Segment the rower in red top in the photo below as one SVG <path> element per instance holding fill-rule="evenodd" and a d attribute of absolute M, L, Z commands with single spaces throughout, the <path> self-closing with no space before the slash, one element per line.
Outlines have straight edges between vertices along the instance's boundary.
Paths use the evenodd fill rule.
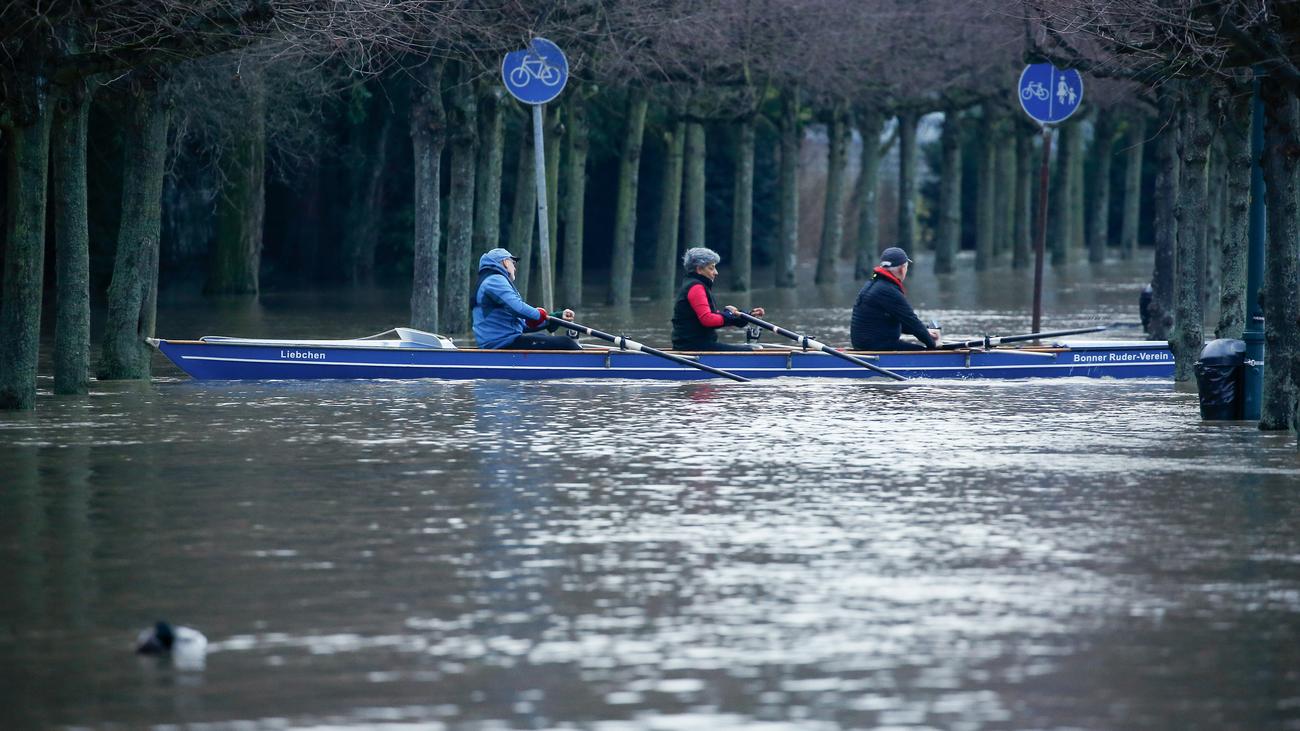
<path fill-rule="evenodd" d="M 707 248 L 697 247 L 686 250 L 682 260 L 686 275 L 676 300 L 672 320 L 672 342 L 674 350 L 701 351 L 753 351 L 753 346 L 718 342 L 717 330 L 725 326 L 743 327 L 747 322 L 738 315 L 739 309 L 730 305 L 719 309 L 710 291 L 718 272 L 719 254 Z M 765 315 L 764 308 L 755 307 L 749 313 L 757 318 Z"/>

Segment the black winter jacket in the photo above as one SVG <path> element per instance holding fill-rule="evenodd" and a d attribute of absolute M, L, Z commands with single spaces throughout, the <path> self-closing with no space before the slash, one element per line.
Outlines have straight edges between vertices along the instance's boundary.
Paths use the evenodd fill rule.
<path fill-rule="evenodd" d="M 853 309 L 850 335 L 853 348 L 857 350 L 895 350 L 903 332 L 913 335 L 929 349 L 936 348 L 935 342 L 906 299 L 901 286 L 885 273 L 878 269 L 860 292 Z"/>
<path fill-rule="evenodd" d="M 718 307 L 711 292 L 713 281 L 702 275 L 693 272 L 686 275 L 676 297 L 672 320 L 672 347 L 676 350 L 710 350 L 718 341 L 717 328 L 706 327 L 700 321 L 688 300 L 688 294 L 695 285 L 703 286 L 711 310 L 722 318 L 722 326 L 743 326 L 745 321 L 726 310 Z"/>

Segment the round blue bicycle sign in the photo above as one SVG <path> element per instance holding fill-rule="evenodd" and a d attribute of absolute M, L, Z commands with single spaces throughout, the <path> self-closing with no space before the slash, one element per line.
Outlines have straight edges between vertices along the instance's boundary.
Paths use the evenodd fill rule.
<path fill-rule="evenodd" d="M 531 105 L 544 104 L 556 98 L 562 91 L 567 81 L 568 67 L 564 54 L 556 44 L 543 38 L 534 38 L 527 49 L 507 53 L 502 62 L 502 79 L 508 91 L 517 99 Z"/>
<path fill-rule="evenodd" d="M 1083 83 L 1080 75 L 1075 69 L 1061 70 L 1049 63 L 1039 63 L 1026 66 L 1021 75 L 1018 85 L 1018 96 L 1022 107 L 1029 116 L 1042 124 L 1055 124 L 1063 121 L 1073 114 L 1081 104 L 1083 96 Z"/>

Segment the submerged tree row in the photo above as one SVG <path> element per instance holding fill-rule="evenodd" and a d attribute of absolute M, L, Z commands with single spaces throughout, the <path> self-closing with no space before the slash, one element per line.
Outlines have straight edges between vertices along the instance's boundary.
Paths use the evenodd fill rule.
<path fill-rule="evenodd" d="M 8 162 L 4 292 L 0 317 L 0 406 L 32 407 L 46 247 L 57 269 L 55 387 L 61 393 L 84 392 L 90 370 L 89 302 L 96 263 L 110 261 L 105 334 L 95 369 L 100 378 L 146 378 L 160 267 L 201 253 L 206 292 L 256 293 L 265 271 L 309 267 L 340 281 L 365 282 L 379 269 L 411 277 L 411 325 L 454 333 L 467 331 L 471 268 L 481 250 L 503 244 L 522 257 L 520 289 L 537 280 L 531 140 L 497 80 L 500 55 L 539 33 L 565 46 L 575 74 L 563 96 L 547 110 L 546 163 L 551 258 L 560 303 L 581 304 L 584 270 L 608 271 L 607 302 L 625 307 L 636 285 L 655 297 L 670 297 L 678 251 L 704 243 L 726 252 L 732 289 L 795 285 L 805 255 L 818 283 L 834 281 L 844 268 L 865 277 L 884 245 L 931 250 L 936 271 L 952 272 L 961 248 L 974 249 L 974 268 L 1030 265 L 1041 136 L 1014 104 L 1014 77 L 1026 57 L 1045 57 L 1092 73 L 1087 107 L 1055 132 L 1047 242 L 1054 266 L 1131 255 L 1141 243 L 1155 246 L 1153 337 L 1172 340 L 1180 379 L 1188 376 L 1213 310 L 1217 336 L 1239 336 L 1245 320 L 1245 252 L 1252 67 L 1274 64 L 1263 84 L 1270 239 L 1266 296 L 1269 323 L 1295 323 L 1295 182 L 1295 55 L 1282 16 L 1226 17 L 1237 24 L 1194 31 L 1219 64 L 1188 63 L 1185 49 L 1159 46 L 1136 60 L 1114 50 L 1106 28 L 1067 22 L 1092 7 L 1084 1 L 1026 5 L 1031 27 L 974 3 L 940 2 L 926 15 L 879 4 L 823 1 L 798 6 L 768 2 L 487 4 L 229 2 L 197 12 L 190 4 L 162 2 L 164 21 L 130 9 L 4 10 L 3 150 Z M 826 130 L 825 202 L 819 227 L 800 220 L 800 154 L 810 124 Z M 1294 414 L 1294 335 L 1270 329 L 1270 426 L 1286 425 Z M 1167 35 L 1169 18 L 1157 13 L 1118 25 Z M 918 138 L 922 116 L 942 112 L 942 130 L 931 144 Z M 881 181 L 893 185 L 892 209 L 882 216 Z M 88 138 L 114 154 L 87 158 Z M 897 154 L 898 168 L 882 176 L 883 161 Z M 342 17 L 366 19 L 341 32 Z M 800 230 L 821 232 L 801 247 Z M 1017 44 L 1031 56 L 1008 58 Z"/>

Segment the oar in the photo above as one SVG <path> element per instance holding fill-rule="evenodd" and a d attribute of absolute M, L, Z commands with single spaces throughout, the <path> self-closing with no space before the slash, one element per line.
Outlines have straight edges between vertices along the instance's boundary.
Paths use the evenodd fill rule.
<path fill-rule="evenodd" d="M 1046 332 L 1031 333 L 1022 335 L 999 337 L 988 337 L 951 343 L 942 344 L 942 349 L 951 349 L 974 348 L 978 347 L 989 348 L 1002 344 L 1035 340 L 1101 331 L 1106 330 L 1108 326 L 1096 326 L 1087 328 Z"/>
<path fill-rule="evenodd" d="M 685 357 L 665 352 L 629 339 L 623 336 L 617 336 L 567 320 L 549 314 L 547 320 L 555 323 L 565 328 L 582 332 L 590 336 L 610 342 L 625 350 L 642 352 L 695 368 L 739 382 L 747 382 L 751 380 L 738 375 Z"/>
<path fill-rule="evenodd" d="M 814 349 L 833 356 L 843 359 L 881 374 L 898 381 L 908 380 L 897 373 L 875 365 L 861 358 L 849 354 L 801 334 L 788 330 L 769 322 L 765 321 L 742 311 L 737 311 L 738 315 L 750 323 L 796 341 L 808 349 Z"/>
<path fill-rule="evenodd" d="M 976 350 L 972 348 L 973 352 L 979 352 L 988 355 L 1030 356 L 1048 359 L 1056 359 L 1056 354 L 1048 352 L 1041 352 L 1025 349 L 1006 349 L 1002 350 L 996 349 L 981 349 Z"/>

